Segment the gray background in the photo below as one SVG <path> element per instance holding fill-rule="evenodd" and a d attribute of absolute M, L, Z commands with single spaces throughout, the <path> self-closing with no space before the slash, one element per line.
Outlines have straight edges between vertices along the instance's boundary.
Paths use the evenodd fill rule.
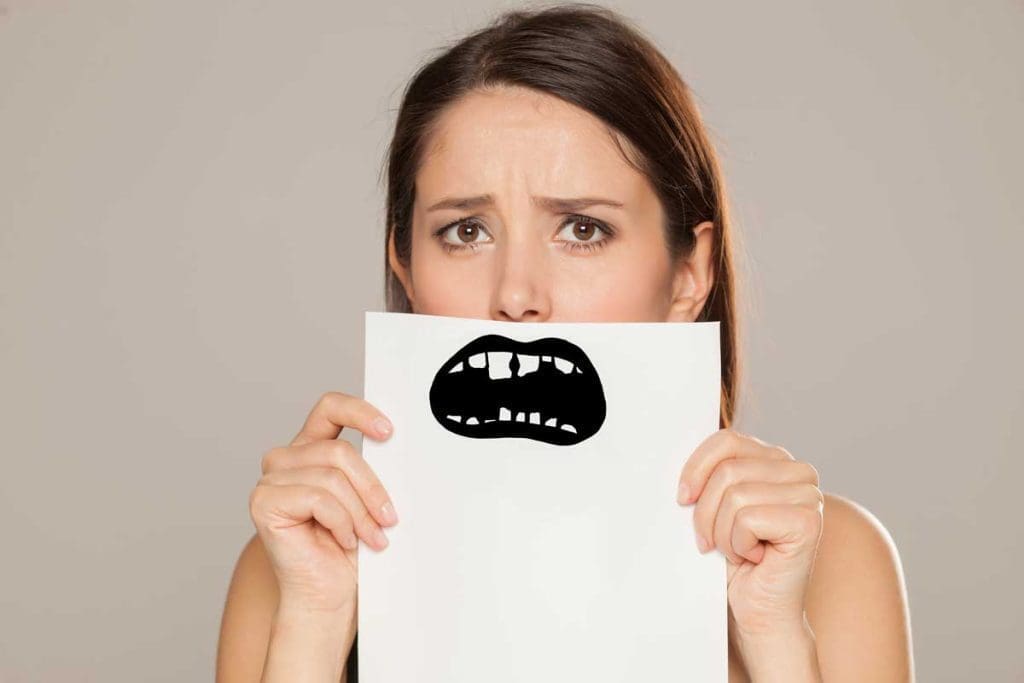
<path fill-rule="evenodd" d="M 238 552 L 252 531 L 246 504 L 264 451 L 291 439 L 318 396 L 326 389 L 362 393 L 362 311 L 381 309 L 383 186 L 377 178 L 402 86 L 431 49 L 479 25 L 503 6 L 474 3 L 374 3 L 372 10 L 339 2 L 6 2 L 0 12 L 0 520 L 0 679 L 7 681 L 210 680 L 224 593 Z M 642 25 L 691 83 L 723 159 L 743 248 L 747 370 L 738 428 L 782 445 L 820 469 L 823 489 L 852 497 L 874 512 L 898 542 L 908 580 L 918 677 L 926 681 L 1019 680 L 1024 676 L 1021 531 L 1022 287 L 1024 64 L 1024 5 L 1006 0 L 834 3 L 784 1 L 767 4 L 623 2 L 613 6 Z"/>

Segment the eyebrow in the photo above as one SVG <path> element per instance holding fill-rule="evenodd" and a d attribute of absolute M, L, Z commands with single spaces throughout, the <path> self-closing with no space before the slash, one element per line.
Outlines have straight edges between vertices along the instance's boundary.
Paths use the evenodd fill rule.
<path fill-rule="evenodd" d="M 591 206 L 604 205 L 619 208 L 623 207 L 623 203 L 609 199 L 596 197 L 562 198 L 533 196 L 532 199 L 534 203 L 553 212 L 575 212 Z M 478 208 L 493 206 L 494 202 L 493 194 L 485 194 L 471 197 L 451 197 L 443 199 L 429 206 L 427 212 L 445 209 L 473 210 Z"/>

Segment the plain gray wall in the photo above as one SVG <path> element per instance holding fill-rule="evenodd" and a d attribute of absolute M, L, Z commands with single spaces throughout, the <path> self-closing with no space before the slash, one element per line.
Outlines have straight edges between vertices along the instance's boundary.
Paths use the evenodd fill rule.
<path fill-rule="evenodd" d="M 322 391 L 362 392 L 362 311 L 382 309 L 383 186 L 377 180 L 402 87 L 431 50 L 478 26 L 503 6 L 468 3 L 375 3 L 371 9 L 338 2 L 7 2 L 0 9 L 0 492 L 0 679 L 7 681 L 211 680 L 222 601 L 237 554 L 253 530 L 246 505 L 265 450 L 289 441 Z M 743 249 L 747 370 L 738 428 L 784 446 L 821 471 L 822 488 L 859 500 L 887 526 L 901 550 L 909 590 L 918 674 L 924 681 L 1019 680 L 1024 676 L 1021 523 L 1022 322 L 1024 195 L 1020 190 L 1024 107 L 1024 5 L 1007 0 L 840 3 L 785 0 L 769 4 L 626 2 L 610 5 L 642 25 L 690 82 L 722 156 Z"/>

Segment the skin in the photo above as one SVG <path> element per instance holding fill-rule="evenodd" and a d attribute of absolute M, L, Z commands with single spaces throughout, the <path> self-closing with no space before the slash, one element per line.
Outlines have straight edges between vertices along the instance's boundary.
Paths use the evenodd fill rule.
<path fill-rule="evenodd" d="M 390 261 L 417 313 L 515 321 L 695 321 L 714 283 L 711 222 L 696 225 L 694 251 L 672 263 L 662 229 L 663 210 L 649 182 L 625 161 L 609 131 L 590 114 L 550 96 L 525 89 L 504 87 L 468 95 L 444 112 L 416 180 L 411 263 L 405 268 L 388 244 Z M 909 620 L 902 570 L 894 543 L 877 519 L 857 503 L 821 491 L 817 470 L 782 447 L 728 428 L 711 434 L 691 454 L 680 453 L 679 504 L 691 506 L 701 552 L 723 552 L 728 568 L 730 681 L 906 681 L 914 679 Z M 231 581 L 222 623 L 217 663 L 217 681 L 344 681 L 343 666 L 355 636 L 358 569 L 355 550 L 358 539 L 381 551 L 387 542 L 376 534 L 397 521 L 385 489 L 349 441 L 337 438 L 345 427 L 385 440 L 395 428 L 379 410 L 357 396 L 328 391 L 316 404 L 290 445 L 269 450 L 262 459 L 263 475 L 250 496 L 250 510 L 257 532 L 243 550 Z M 622 206 L 554 207 L 536 198 L 609 198 Z M 468 207 L 430 209 L 444 199 L 486 196 L 491 200 Z"/>

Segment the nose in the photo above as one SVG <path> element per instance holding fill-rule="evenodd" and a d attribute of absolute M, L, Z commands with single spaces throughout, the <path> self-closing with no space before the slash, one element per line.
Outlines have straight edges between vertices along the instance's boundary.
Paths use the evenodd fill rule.
<path fill-rule="evenodd" d="M 491 315 L 493 319 L 508 321 L 537 322 L 547 321 L 551 314 L 551 304 L 547 285 L 546 260 L 542 249 L 538 249 L 524 240 L 506 242 L 499 251 L 497 262 L 498 268 L 496 275 L 497 281 L 493 290 Z"/>

